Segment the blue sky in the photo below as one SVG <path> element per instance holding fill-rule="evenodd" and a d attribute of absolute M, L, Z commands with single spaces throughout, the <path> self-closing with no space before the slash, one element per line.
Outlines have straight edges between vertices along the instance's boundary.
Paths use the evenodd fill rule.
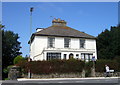
<path fill-rule="evenodd" d="M 60 18 L 63 20 L 67 21 L 67 26 L 71 27 L 80 31 L 82 31 L 91 35 L 96 36 L 106 29 L 110 29 L 110 26 L 116 26 L 118 23 L 118 3 L 116 2 L 3 2 L 2 5 L 2 23 L 6 26 L 5 30 L 10 30 L 15 32 L 13 33 L 18 33 L 20 37 L 19 41 L 21 42 L 21 46 L 22 46 L 21 52 L 23 53 L 23 56 L 28 55 L 29 55 L 29 47 L 28 42 L 30 35 L 30 13 L 29 11 L 30 7 L 34 7 L 33 15 L 32 31 L 33 34 L 36 30 L 36 28 L 45 28 L 51 26 L 52 22 L 51 24 L 53 18 Z"/>

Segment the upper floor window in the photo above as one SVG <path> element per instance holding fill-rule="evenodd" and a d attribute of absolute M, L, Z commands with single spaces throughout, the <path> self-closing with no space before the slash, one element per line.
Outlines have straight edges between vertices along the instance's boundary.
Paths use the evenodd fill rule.
<path fill-rule="evenodd" d="M 65 48 L 69 48 L 70 46 L 70 38 L 64 38 L 64 46 Z"/>
<path fill-rule="evenodd" d="M 51 47 L 55 47 L 55 38 L 53 37 L 48 37 L 48 47 L 53 48 Z"/>
<path fill-rule="evenodd" d="M 80 39 L 80 48 L 85 48 L 85 39 Z"/>

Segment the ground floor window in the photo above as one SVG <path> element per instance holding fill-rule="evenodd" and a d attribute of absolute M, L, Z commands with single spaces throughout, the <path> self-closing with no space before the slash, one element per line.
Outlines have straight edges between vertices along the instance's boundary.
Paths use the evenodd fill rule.
<path fill-rule="evenodd" d="M 66 59 L 67 55 L 68 54 L 64 54 L 64 58 L 66 61 L 67 57 Z"/>
<path fill-rule="evenodd" d="M 93 54 L 91 53 L 81 53 L 81 59 L 87 61 L 91 61 Z"/>
<path fill-rule="evenodd" d="M 57 59 L 61 59 L 61 53 L 47 53 L 47 60 Z"/>
<path fill-rule="evenodd" d="M 79 59 L 79 54 L 76 54 L 76 59 Z"/>

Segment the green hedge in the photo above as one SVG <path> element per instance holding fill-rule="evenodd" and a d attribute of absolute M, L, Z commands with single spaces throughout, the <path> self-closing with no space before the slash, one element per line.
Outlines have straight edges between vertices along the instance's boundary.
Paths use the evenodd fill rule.
<path fill-rule="evenodd" d="M 97 60 L 95 65 L 96 69 L 95 68 L 96 72 L 105 72 L 105 65 L 108 65 L 110 69 L 111 71 L 111 69 L 116 71 L 120 71 L 119 69 L 119 65 L 118 62 L 117 62 L 114 60 Z"/>
<path fill-rule="evenodd" d="M 35 61 L 23 63 L 23 62 L 18 64 L 16 64 L 20 66 L 24 69 L 24 73 L 25 71 L 26 73 L 29 68 L 31 71 L 31 73 L 38 74 L 42 74 L 57 73 L 67 73 L 76 72 L 74 73 L 78 72 L 82 72 L 82 70 L 84 67 L 84 62 L 79 60 L 71 59 L 69 60 L 58 60 L 44 61 Z"/>
<path fill-rule="evenodd" d="M 43 61 L 35 61 L 27 62 L 26 60 L 22 61 L 17 64 L 18 65 L 22 68 L 24 73 L 27 73 L 30 68 L 31 72 L 31 73 L 38 74 L 43 74 L 58 73 L 73 73 L 82 72 L 83 68 L 86 72 L 86 75 L 89 76 L 90 76 L 92 65 L 93 67 L 93 62 L 86 62 L 78 60 L 72 59 L 68 60 L 59 60 Z M 114 59 L 116 60 L 97 60 L 95 63 L 95 71 L 98 72 L 105 72 L 105 66 L 106 64 L 111 68 L 109 69 L 114 69 L 115 71 L 119 71 L 120 73 L 120 63 L 118 59 Z"/>

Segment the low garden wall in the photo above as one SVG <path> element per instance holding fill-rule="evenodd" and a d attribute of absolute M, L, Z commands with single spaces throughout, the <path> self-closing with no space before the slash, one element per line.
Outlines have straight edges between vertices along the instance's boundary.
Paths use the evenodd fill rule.
<path fill-rule="evenodd" d="M 60 74 L 56 73 L 51 73 L 53 74 L 33 74 L 32 73 L 31 78 L 35 79 L 38 78 L 36 79 L 41 78 L 79 78 L 92 77 L 90 76 L 86 76 L 85 74 L 79 73 L 64 73 Z M 105 73 L 101 73 L 97 72 L 95 73 L 95 77 L 105 77 Z M 120 72 L 116 72 L 112 74 L 110 74 L 110 77 L 119 77 L 120 76 Z M 28 75 L 23 75 L 24 78 L 28 78 Z"/>
<path fill-rule="evenodd" d="M 32 74 L 31 78 L 81 78 L 82 77 L 81 73 L 69 73 L 61 74 L 55 73 L 53 74 L 47 74 L 49 75 L 45 74 L 47 75 L 43 74 L 40 75 Z"/>

